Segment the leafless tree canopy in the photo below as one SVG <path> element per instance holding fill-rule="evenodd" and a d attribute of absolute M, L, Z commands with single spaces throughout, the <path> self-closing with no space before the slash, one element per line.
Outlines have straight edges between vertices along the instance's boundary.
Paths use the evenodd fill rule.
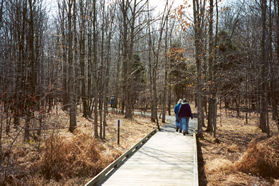
<path fill-rule="evenodd" d="M 201 136 L 204 127 L 216 136 L 217 128 L 216 121 L 218 104 L 235 110 L 239 117 L 243 111 L 248 122 L 247 112 L 259 112 L 259 128 L 270 136 L 270 119 L 275 120 L 279 130 L 278 102 L 279 88 L 279 0 L 235 1 L 229 5 L 216 0 L 195 0 L 175 8 L 171 0 L 166 0 L 160 16 L 150 4 L 150 0 L 119 0 L 115 1 L 105 0 L 57 0 L 57 8 L 54 16 L 49 16 L 45 0 L 0 0 L 0 6 L 0 157 L 2 153 L 2 135 L 5 131 L 8 135 L 12 127 L 23 136 L 26 143 L 31 139 L 39 139 L 45 126 L 44 118 L 55 106 L 59 106 L 69 114 L 69 131 L 73 132 L 76 127 L 76 113 L 79 108 L 84 117 L 92 121 L 94 137 L 105 139 L 107 115 L 110 110 L 117 108 L 117 112 L 124 114 L 126 118 L 132 118 L 135 110 L 151 111 L 151 120 L 160 129 L 158 120 L 162 117 L 162 122 L 166 122 L 166 114 L 170 114 L 177 99 L 185 97 L 197 106 L 198 132 Z M 110 105 L 112 96 L 115 101 Z M 272 111 L 272 118 L 267 114 Z"/>

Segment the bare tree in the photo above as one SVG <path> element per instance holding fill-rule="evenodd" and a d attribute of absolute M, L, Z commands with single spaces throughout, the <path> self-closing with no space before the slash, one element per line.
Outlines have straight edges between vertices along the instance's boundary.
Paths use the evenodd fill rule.
<path fill-rule="evenodd" d="M 98 87 L 97 74 L 97 59 L 98 61 L 97 54 L 97 39 L 98 41 L 97 34 L 97 5 L 96 1 L 93 1 L 93 67 L 94 71 L 93 72 L 93 76 L 95 81 L 94 83 L 96 87 Z M 98 94 L 97 90 L 94 90 L 94 135 L 97 139 L 98 135 Z"/>
<path fill-rule="evenodd" d="M 201 60 L 202 52 L 202 45 L 201 41 L 202 33 L 202 18 L 204 11 L 205 5 L 205 1 L 201 2 L 197 0 L 193 0 L 193 6 L 194 22 L 194 26 L 195 36 L 194 34 L 195 40 L 195 56 L 197 71 L 197 76 L 196 95 L 198 111 L 198 132 L 202 137 L 203 116 L 202 97 L 202 86 L 203 88 L 202 81 L 202 77 L 201 79 L 202 71 L 201 65 L 202 59 Z"/>
<path fill-rule="evenodd" d="M 83 0 L 80 0 L 79 2 L 80 16 L 79 29 L 80 45 L 79 43 L 80 49 L 80 54 L 79 58 L 80 62 L 81 78 L 81 94 L 83 109 L 83 115 L 86 119 L 89 115 L 89 111 L 86 92 L 86 84 L 85 65 L 85 47 L 86 33 L 85 22 L 86 18 L 85 5 L 83 2 Z"/>
<path fill-rule="evenodd" d="M 260 107 L 261 105 L 260 114 L 260 128 L 261 128 L 263 132 L 266 132 L 270 136 L 269 125 L 267 122 L 268 117 L 267 113 L 267 80 L 266 76 L 267 72 L 267 68 L 266 61 L 267 63 L 266 52 L 266 33 L 267 29 L 266 24 L 267 2 L 266 0 L 261 0 L 261 4 L 262 28 L 261 49 L 261 58 L 262 62 L 261 69 L 261 98 Z"/>
<path fill-rule="evenodd" d="M 169 15 L 167 15 L 166 18 L 166 22 L 165 39 L 164 37 L 165 41 L 165 65 L 164 82 L 163 97 L 162 106 L 163 104 L 162 113 L 162 122 L 165 123 L 166 121 L 166 100 L 167 96 L 168 80 L 168 31 L 169 19 Z M 168 5 L 168 0 L 167 0 L 166 5 L 167 7 Z"/>
<path fill-rule="evenodd" d="M 67 36 L 68 42 L 68 60 L 69 68 L 68 72 L 69 80 L 68 85 L 69 83 L 69 94 L 70 112 L 70 126 L 69 128 L 70 132 L 73 132 L 76 127 L 76 107 L 74 91 L 74 72 L 73 55 L 72 40 L 73 36 L 72 25 L 72 7 L 74 2 L 75 4 L 75 0 L 73 3 L 72 0 L 68 0 L 68 31 L 68 38 Z"/>

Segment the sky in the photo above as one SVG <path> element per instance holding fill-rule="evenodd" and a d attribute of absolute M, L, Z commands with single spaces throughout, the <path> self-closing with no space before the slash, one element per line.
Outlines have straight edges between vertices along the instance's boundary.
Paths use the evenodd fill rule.
<path fill-rule="evenodd" d="M 150 0 L 150 7 L 154 7 L 156 12 L 161 12 L 163 11 L 165 6 L 166 0 Z M 179 5 L 183 5 L 184 0 L 169 0 L 169 6 L 173 1 L 173 6 L 171 7 L 175 8 L 179 6 Z"/>
<path fill-rule="evenodd" d="M 163 12 L 166 0 L 149 0 L 151 9 L 152 8 L 155 8 L 155 14 L 158 14 Z M 62 1 L 60 0 L 44 0 L 45 4 L 49 13 L 49 15 L 54 16 L 56 14 L 57 10 L 57 1 Z M 173 4 L 173 8 L 175 8 L 179 6 L 180 5 L 182 5 L 185 0 L 173 0 L 169 0 L 169 5 L 170 5 L 172 1 L 174 2 Z M 114 0 L 107 0 L 107 2 L 112 1 L 116 1 Z"/>
<path fill-rule="evenodd" d="M 193 10 L 192 4 L 192 0 L 168 0 L 169 2 L 169 6 L 173 1 L 173 4 L 172 9 L 177 8 L 181 5 L 183 5 L 187 7 L 185 10 L 185 13 L 191 22 L 193 16 L 192 14 Z M 163 11 L 167 0 L 149 0 L 150 6 L 150 7 L 155 9 L 153 13 L 154 16 L 160 15 Z M 61 0 L 44 0 L 46 6 L 51 19 L 55 17 L 56 17 L 57 11 L 57 1 L 63 1 Z M 240 1 L 238 0 L 221 0 L 222 4 L 227 4 L 231 2 Z M 106 0 L 107 3 L 112 2 L 117 0 Z M 186 5 L 185 2 L 188 2 Z M 76 0 L 78 1 L 80 0 Z M 83 0 L 85 1 L 87 0 Z"/>

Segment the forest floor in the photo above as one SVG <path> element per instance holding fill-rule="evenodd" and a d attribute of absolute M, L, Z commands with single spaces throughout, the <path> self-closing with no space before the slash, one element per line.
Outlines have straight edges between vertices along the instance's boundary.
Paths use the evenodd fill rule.
<path fill-rule="evenodd" d="M 221 112 L 221 122 L 220 119 L 220 111 L 218 110 L 219 117 L 217 119 L 217 141 L 209 132 L 204 132 L 204 139 L 200 139 L 198 144 L 199 158 L 199 167 L 200 185 L 217 186 L 248 185 L 258 186 L 262 185 L 269 186 L 279 186 L 279 140 L 277 127 L 273 120 L 270 125 L 273 137 L 268 139 L 265 134 L 262 133 L 258 126 L 259 120 L 259 115 L 251 112 L 248 116 L 248 124 L 245 124 L 245 113 L 241 113 L 240 117 L 237 117 L 236 111 L 227 111 L 227 115 L 224 109 Z"/>
<path fill-rule="evenodd" d="M 68 113 L 62 111 L 59 107 L 51 112 L 44 119 L 44 129 L 39 141 L 31 137 L 28 143 L 23 142 L 23 120 L 18 130 L 16 130 L 12 127 L 10 133 L 2 136 L 2 146 L 4 153 L 0 167 L 0 185 L 80 185 L 84 184 L 92 178 L 113 161 L 155 128 L 156 124 L 151 122 L 149 117 L 134 116 L 133 120 L 124 119 L 123 116 L 116 113 L 109 113 L 107 119 L 106 136 L 105 140 L 98 139 L 94 141 L 93 134 L 93 120 L 84 118 L 81 113 L 78 113 L 77 120 L 77 128 L 73 134 L 68 131 L 69 123 Z M 239 185 L 272 185 L 279 186 L 279 142 L 278 134 L 274 121 L 271 122 L 272 138 L 266 139 L 266 135 L 262 133 L 258 126 L 258 116 L 254 113 L 250 113 L 248 117 L 248 124 L 245 124 L 245 116 L 243 112 L 240 117 L 236 117 L 236 112 L 221 110 L 221 116 L 218 109 L 217 128 L 217 139 L 213 138 L 211 134 L 204 132 L 204 139 L 200 139 L 198 144 L 199 152 L 199 167 L 200 185 L 216 186 Z M 120 145 L 117 144 L 117 135 L 116 122 L 117 118 L 122 120 Z M 35 119 L 31 126 L 37 127 Z M 36 131 L 31 131 L 31 135 L 35 136 Z M 10 152 L 8 151 L 11 144 L 14 144 Z M 193 112 L 196 112 L 193 106 Z"/>
<path fill-rule="evenodd" d="M 47 129 L 43 131 L 39 141 L 30 138 L 29 143 L 23 143 L 23 120 L 18 130 L 15 130 L 12 126 L 10 133 L 2 135 L 2 144 L 4 151 L 4 156 L 0 165 L 0 185 L 83 185 L 92 178 L 113 161 L 150 132 L 156 128 L 156 124 L 151 122 L 149 117 L 135 116 L 132 120 L 124 119 L 123 116 L 116 113 L 109 113 L 107 117 L 106 138 L 94 140 L 93 135 L 93 120 L 82 117 L 82 113 L 78 113 L 77 118 L 77 127 L 73 134 L 68 131 L 69 123 L 69 118 L 67 113 L 58 108 L 57 110 L 53 110 L 44 120 L 44 128 Z M 116 120 L 121 118 L 122 122 L 120 129 L 120 145 L 117 144 L 117 133 Z M 36 127 L 36 121 L 31 125 Z M 13 148 L 9 151 L 11 143 Z M 34 135 L 36 131 L 30 133 Z"/>

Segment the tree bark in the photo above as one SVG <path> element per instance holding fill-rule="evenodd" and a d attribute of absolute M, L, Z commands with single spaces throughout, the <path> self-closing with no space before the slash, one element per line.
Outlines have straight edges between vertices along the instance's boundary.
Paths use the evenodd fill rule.
<path fill-rule="evenodd" d="M 79 105 L 80 97 L 80 75 L 78 66 L 80 66 L 80 64 L 78 62 L 78 56 L 79 52 L 78 47 L 78 42 L 77 25 L 77 5 L 75 1 L 73 4 L 73 38 L 74 44 L 73 42 L 74 48 L 74 58 L 73 56 L 74 61 L 73 62 L 75 69 L 74 71 L 75 75 L 76 78 L 74 83 L 75 85 L 75 95 L 74 100 L 75 98 L 75 104 L 76 102 L 78 106 Z"/>
<path fill-rule="evenodd" d="M 70 124 L 69 131 L 72 132 L 75 130 L 76 126 L 76 105 L 74 96 L 74 77 L 73 58 L 72 39 L 72 1 L 70 0 L 68 2 L 68 59 L 69 69 L 68 73 L 69 77 L 69 93 L 70 111 Z"/>
<path fill-rule="evenodd" d="M 150 79 L 149 85 L 149 89 L 151 98 L 150 102 L 151 102 L 150 108 L 151 106 L 151 121 L 154 122 L 156 121 L 155 114 L 155 107 L 153 99 L 153 81 L 152 69 L 155 67 L 153 67 L 152 58 L 152 45 L 151 30 L 151 26 L 149 21 L 148 24 L 148 58 L 149 74 L 149 81 Z M 148 18 L 150 21 L 150 13 L 149 0 L 148 3 Z"/>
<path fill-rule="evenodd" d="M 212 132 L 213 130 L 213 126 L 214 106 L 215 104 L 213 99 L 214 99 L 215 96 L 213 92 L 213 87 L 215 82 L 213 82 L 213 71 L 212 67 L 213 59 L 213 49 L 214 45 L 213 36 L 213 11 L 214 7 L 213 0 L 210 0 L 209 19 L 209 55 L 208 59 L 209 71 L 209 79 L 208 77 L 209 85 L 209 93 L 208 118 L 207 132 Z"/>
<path fill-rule="evenodd" d="M 88 116 L 88 108 L 86 92 L 86 84 L 85 65 L 85 17 L 83 0 L 81 0 L 79 1 L 80 15 L 80 23 L 79 27 L 80 31 L 80 61 L 81 79 L 81 93 L 83 109 L 83 117 L 87 118 Z"/>
<path fill-rule="evenodd" d="M 167 14 L 166 18 L 166 22 L 165 39 L 165 62 L 164 67 L 165 65 L 164 71 L 165 69 L 164 76 L 164 87 L 163 92 L 162 109 L 162 123 L 165 123 L 166 121 L 166 100 L 167 96 L 168 80 L 168 19 L 169 19 Z M 167 7 L 168 5 L 168 0 L 166 1 Z"/>
<path fill-rule="evenodd" d="M 97 24 L 96 1 L 93 1 L 93 56 L 94 74 L 95 86 L 98 87 L 97 74 Z M 96 90 L 94 90 L 94 137 L 97 138 L 98 136 L 98 91 Z"/>
<path fill-rule="evenodd" d="M 4 4 L 4 0 L 2 0 L 0 6 L 0 30 L 2 26 L 3 10 Z"/>
<path fill-rule="evenodd" d="M 269 135 L 269 129 L 267 121 L 267 112 L 268 107 L 267 94 L 267 77 L 266 79 L 267 73 L 267 69 L 266 65 L 267 61 L 266 56 L 266 22 L 267 0 L 261 0 L 261 4 L 262 22 L 262 29 L 261 48 L 261 73 L 261 87 L 260 94 L 261 92 L 260 105 L 260 126 L 261 130 Z"/>
<path fill-rule="evenodd" d="M 122 16 L 123 38 L 123 49 L 122 53 L 123 65 L 123 78 L 122 85 L 123 89 L 122 102 L 122 113 L 125 109 L 125 117 L 127 117 L 126 115 L 128 103 L 128 63 L 128 19 L 128 12 L 129 2 L 125 0 L 122 0 L 121 3 L 121 11 L 123 18 Z M 129 114 L 128 112 L 127 115 Z"/>
<path fill-rule="evenodd" d="M 68 67 L 67 60 L 68 62 L 67 55 L 66 38 L 65 29 L 66 25 L 65 24 L 65 8 L 66 4 L 65 0 L 63 0 L 62 5 L 61 25 L 62 41 L 62 48 L 63 68 L 62 66 L 63 70 L 63 110 L 67 110 L 69 107 L 69 103 L 68 86 Z"/>
<path fill-rule="evenodd" d="M 93 70 L 92 57 L 92 19 L 88 20 L 88 26 L 87 24 L 88 30 L 87 36 L 88 54 L 88 72 L 87 76 L 88 82 L 87 87 L 88 105 L 88 117 L 92 118 L 92 74 Z M 92 18 L 92 6 L 90 2 L 90 0 L 87 5 L 88 7 L 89 5 L 89 17 Z"/>
<path fill-rule="evenodd" d="M 277 64 L 279 64 L 279 29 L 277 29 L 277 60 Z M 277 28 L 279 27 L 279 0 L 277 0 Z M 277 89 L 279 86 L 278 82 L 275 82 L 277 83 L 273 86 L 275 86 L 277 91 L 275 92 L 278 96 L 279 91 Z M 277 113 L 277 126 L 279 132 L 279 117 Z M 279 101 L 278 97 L 277 96 L 277 100 L 276 98 L 277 106 Z M 278 70 L 278 67 L 277 68 Z M 277 111 L 277 108 L 276 109 Z M 277 112 L 278 114 L 278 111 Z"/>
<path fill-rule="evenodd" d="M 197 82 L 196 91 L 197 97 L 198 117 L 198 132 L 201 137 L 203 134 L 202 128 L 203 124 L 202 118 L 203 118 L 202 96 L 202 83 L 201 74 L 202 76 L 201 62 L 202 50 L 201 52 L 202 47 L 201 40 L 201 31 L 202 33 L 201 27 L 200 8 L 200 4 L 198 0 L 193 0 L 193 5 L 194 23 L 194 27 L 195 35 L 194 33 L 195 41 L 195 56 L 197 71 Z"/>
<path fill-rule="evenodd" d="M 106 32 L 110 32 L 107 35 L 106 48 L 107 46 L 106 52 L 107 50 L 106 59 L 105 57 L 106 64 L 105 75 L 105 79 L 104 84 L 105 82 L 104 91 L 104 111 L 103 118 L 104 116 L 103 123 L 103 139 L 105 139 L 106 131 L 106 126 L 107 124 L 106 119 L 108 111 L 107 104 L 108 106 L 108 98 L 107 100 L 108 94 L 109 84 L 110 78 L 109 74 L 110 74 L 111 54 L 111 40 L 113 33 L 112 33 L 114 17 L 114 11 L 111 12 L 110 22 L 106 24 Z"/>

